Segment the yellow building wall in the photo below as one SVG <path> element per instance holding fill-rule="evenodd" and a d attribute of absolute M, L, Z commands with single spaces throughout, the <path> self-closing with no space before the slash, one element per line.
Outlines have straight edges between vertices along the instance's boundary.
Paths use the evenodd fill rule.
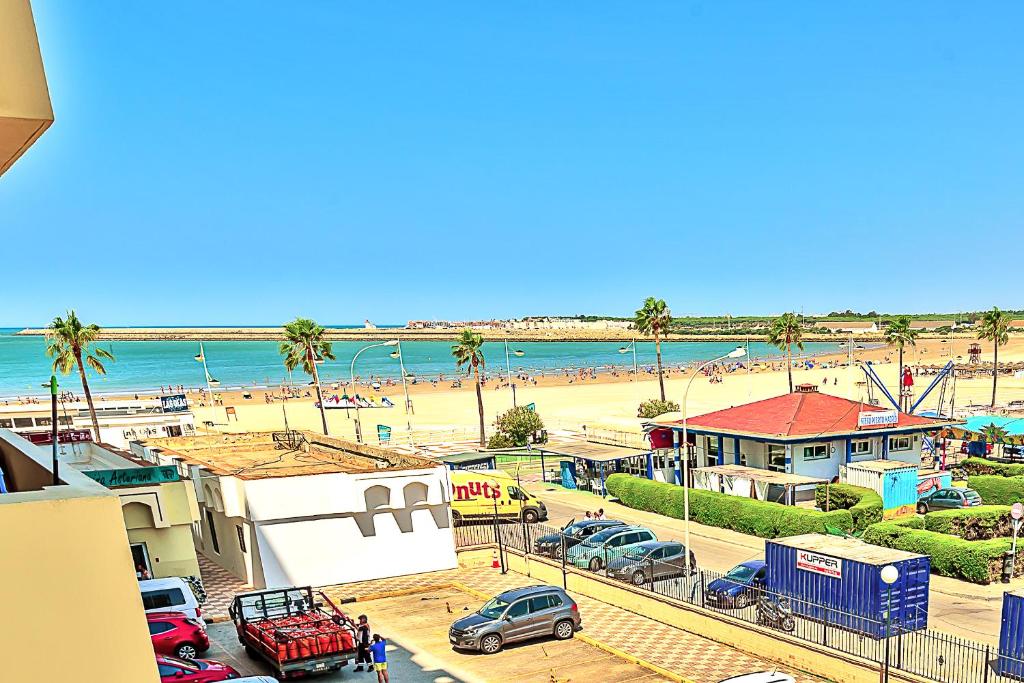
<path fill-rule="evenodd" d="M 199 520 L 194 488 L 186 481 L 159 484 L 160 505 L 165 520 L 170 526 L 159 528 L 156 524 L 152 508 L 142 502 L 123 502 L 122 512 L 130 543 L 145 543 L 151 563 L 153 579 L 177 576 L 201 576 L 192 531 L 192 523 Z"/>
<path fill-rule="evenodd" d="M 0 176 L 4 173 L 53 122 L 53 115 L 30 4 L 28 0 L 0 0 L 0 91 Z"/>
<path fill-rule="evenodd" d="M 3 636 L 0 640 L 0 679 L 7 681 L 73 681 L 77 683 L 156 683 L 158 679 L 154 655 L 128 545 L 118 498 L 113 495 L 68 496 L 64 486 L 52 491 L 0 496 L 0 603 L 3 607 Z M 103 625 L 77 637 L 68 637 L 68 625 L 83 615 L 91 615 Z"/>

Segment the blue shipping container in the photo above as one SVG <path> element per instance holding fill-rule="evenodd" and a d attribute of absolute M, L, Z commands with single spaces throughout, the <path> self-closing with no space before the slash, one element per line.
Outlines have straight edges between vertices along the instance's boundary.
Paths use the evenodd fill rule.
<path fill-rule="evenodd" d="M 1024 591 L 1004 592 L 998 655 L 996 668 L 999 675 L 1024 679 Z"/>
<path fill-rule="evenodd" d="M 903 631 L 923 629 L 927 627 L 930 560 L 927 556 L 871 545 L 855 539 L 817 534 L 805 535 L 766 541 L 766 584 L 769 591 L 790 597 L 794 613 L 878 638 L 885 637 L 887 604 L 891 606 L 891 624 Z M 881 579 L 881 569 L 892 564 L 900 573 L 890 589 Z"/>

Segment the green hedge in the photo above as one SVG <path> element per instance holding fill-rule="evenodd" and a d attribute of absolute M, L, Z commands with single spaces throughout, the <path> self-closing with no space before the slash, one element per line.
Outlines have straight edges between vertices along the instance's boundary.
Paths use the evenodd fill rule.
<path fill-rule="evenodd" d="M 815 495 L 816 505 L 823 510 L 848 509 L 853 517 L 854 530 L 864 530 L 869 526 L 882 520 L 883 503 L 881 497 L 872 490 L 848 484 L 841 484 L 817 485 Z"/>
<path fill-rule="evenodd" d="M 729 529 L 763 538 L 775 538 L 808 533 L 826 533 L 826 525 L 848 532 L 853 529 L 853 516 L 849 510 L 836 510 L 827 513 L 698 489 L 690 489 L 690 519 L 700 524 Z M 652 481 L 625 474 L 614 474 L 606 481 L 607 491 L 629 507 L 683 519 L 684 489 L 677 485 Z"/>
<path fill-rule="evenodd" d="M 978 475 L 968 476 L 968 487 L 977 491 L 986 505 L 1011 505 L 1016 502 L 1024 502 L 1024 476 Z"/>
<path fill-rule="evenodd" d="M 1006 537 L 1012 535 L 1012 521 L 1010 515 L 1010 507 L 1005 505 L 985 505 L 976 507 L 935 511 L 924 516 L 925 529 L 935 532 L 953 535 L 969 541 Z"/>
<path fill-rule="evenodd" d="M 1011 543 L 1007 538 L 979 541 L 968 541 L 947 534 L 915 528 L 902 520 L 874 524 L 865 531 L 862 539 L 873 544 L 931 556 L 931 570 L 938 574 L 981 584 L 987 584 L 999 579 L 1002 569 L 1003 555 L 1010 550 Z M 1020 576 L 1024 567 L 1024 558 L 1017 562 L 1014 574 Z"/>
<path fill-rule="evenodd" d="M 1001 463 L 979 457 L 969 457 L 961 463 L 961 467 L 966 471 L 968 475 L 994 475 L 1006 477 L 1024 476 L 1024 464 L 1011 464 Z"/>

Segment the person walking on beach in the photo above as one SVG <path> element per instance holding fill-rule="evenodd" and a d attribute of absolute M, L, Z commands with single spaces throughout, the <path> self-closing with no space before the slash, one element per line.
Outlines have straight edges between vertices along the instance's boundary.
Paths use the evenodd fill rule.
<path fill-rule="evenodd" d="M 387 669 L 386 647 L 387 641 L 378 634 L 374 633 L 372 637 L 373 641 L 369 647 L 373 661 L 373 668 L 377 673 L 378 683 L 389 683 L 389 677 Z"/>
<path fill-rule="evenodd" d="M 364 663 L 367 671 L 373 670 L 370 654 L 370 645 L 371 633 L 367 615 L 359 615 L 356 633 L 356 641 L 357 647 L 356 666 L 354 671 L 359 672 L 364 670 Z"/>

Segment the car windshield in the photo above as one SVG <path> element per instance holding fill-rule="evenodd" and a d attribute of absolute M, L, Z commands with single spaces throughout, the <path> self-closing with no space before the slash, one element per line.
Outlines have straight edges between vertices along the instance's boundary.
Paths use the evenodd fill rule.
<path fill-rule="evenodd" d="M 756 569 L 745 565 L 738 565 L 728 572 L 725 577 L 740 582 L 745 583 L 749 582 L 752 577 L 756 573 Z"/>
<path fill-rule="evenodd" d="M 624 554 L 628 558 L 634 560 L 642 560 L 655 549 L 653 548 L 641 546 L 628 548 Z"/>
<path fill-rule="evenodd" d="M 169 656 L 165 656 L 164 659 L 168 664 L 192 671 L 200 670 L 201 666 L 201 663 L 197 661 L 187 661 L 177 658 Z"/>
<path fill-rule="evenodd" d="M 501 599 L 500 596 L 491 599 L 481 607 L 478 611 L 479 614 L 490 619 L 497 619 L 502 615 L 510 603 Z"/>

